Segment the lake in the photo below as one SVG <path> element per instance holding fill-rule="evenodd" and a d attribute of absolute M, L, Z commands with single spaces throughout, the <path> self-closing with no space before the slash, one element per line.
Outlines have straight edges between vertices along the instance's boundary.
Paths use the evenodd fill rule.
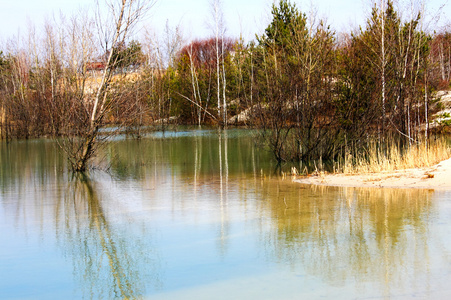
<path fill-rule="evenodd" d="M 434 190 L 340 188 L 308 186 L 292 183 L 290 176 L 280 176 L 271 155 L 258 146 L 252 133 L 242 130 L 198 130 L 156 132 L 140 140 L 117 138 L 104 146 L 88 176 L 73 176 L 53 141 L 43 139 L 0 143 L 0 299 L 325 299 L 450 299 L 451 292 L 451 192 Z"/>

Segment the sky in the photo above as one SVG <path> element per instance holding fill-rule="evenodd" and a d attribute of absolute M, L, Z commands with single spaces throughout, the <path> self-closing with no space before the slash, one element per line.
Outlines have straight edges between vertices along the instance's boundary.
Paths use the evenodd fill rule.
<path fill-rule="evenodd" d="M 70 15 L 79 11 L 80 7 L 94 7 L 95 0 L 0 0 L 1 7 L 0 14 L 0 43 L 14 36 L 27 34 L 28 23 L 34 24 L 38 29 L 42 28 L 43 20 L 61 12 L 66 15 Z M 210 0 L 157 0 L 145 22 L 146 27 L 158 32 L 164 29 L 166 22 L 172 27 L 180 25 L 186 39 L 192 39 L 205 37 L 213 35 L 213 31 L 209 29 L 208 22 L 211 17 Z M 247 40 L 254 38 L 255 34 L 263 32 L 264 28 L 269 24 L 272 0 L 222 0 L 224 18 L 228 36 L 237 37 L 241 35 Z M 326 19 L 333 29 L 338 32 L 348 32 L 359 25 L 363 25 L 370 11 L 372 0 L 291 0 L 302 11 L 309 15 L 313 6 L 316 10 L 318 18 Z M 448 0 L 427 0 L 427 8 L 430 16 L 435 15 L 440 5 L 445 5 L 442 9 L 442 24 L 446 18 L 450 23 L 451 7 Z"/>

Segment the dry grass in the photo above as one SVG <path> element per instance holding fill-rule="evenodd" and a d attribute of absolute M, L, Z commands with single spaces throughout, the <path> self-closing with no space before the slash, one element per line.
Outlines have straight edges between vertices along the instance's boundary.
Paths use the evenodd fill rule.
<path fill-rule="evenodd" d="M 404 169 L 422 168 L 431 166 L 436 164 L 451 157 L 451 149 L 447 141 L 443 138 L 426 143 L 424 142 L 417 144 L 412 144 L 406 150 L 402 150 L 397 142 L 391 142 L 387 143 L 387 147 L 383 150 L 375 143 L 366 150 L 353 155 L 348 153 L 341 161 L 335 164 L 334 171 L 338 173 L 351 174 L 376 173 L 381 172 L 386 172 Z"/>

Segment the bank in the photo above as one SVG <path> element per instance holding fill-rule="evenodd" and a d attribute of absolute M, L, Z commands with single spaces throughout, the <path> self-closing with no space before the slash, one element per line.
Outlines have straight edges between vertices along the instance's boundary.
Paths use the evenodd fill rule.
<path fill-rule="evenodd" d="M 400 170 L 385 172 L 358 174 L 331 174 L 320 172 L 313 175 L 296 177 L 292 180 L 302 184 L 327 186 L 350 187 L 361 187 L 384 188 L 412 188 L 442 190 L 451 190 L 451 158 L 439 163 L 431 167 Z"/>

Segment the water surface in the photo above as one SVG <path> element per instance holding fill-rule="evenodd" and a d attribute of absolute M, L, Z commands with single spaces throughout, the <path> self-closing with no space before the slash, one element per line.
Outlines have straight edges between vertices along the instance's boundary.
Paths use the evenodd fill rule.
<path fill-rule="evenodd" d="M 96 163 L 100 170 L 92 170 L 87 179 L 67 173 L 67 165 L 52 141 L 42 140 L 15 142 L 0 145 L 0 299 L 103 299 L 122 298 L 169 299 L 446 299 L 451 297 L 451 192 L 424 190 L 336 188 L 302 186 L 275 175 L 275 165 L 270 155 L 255 145 L 252 134 L 238 130 L 223 132 L 198 130 L 194 131 L 156 133 L 142 140 L 119 139 L 107 145 Z"/>

